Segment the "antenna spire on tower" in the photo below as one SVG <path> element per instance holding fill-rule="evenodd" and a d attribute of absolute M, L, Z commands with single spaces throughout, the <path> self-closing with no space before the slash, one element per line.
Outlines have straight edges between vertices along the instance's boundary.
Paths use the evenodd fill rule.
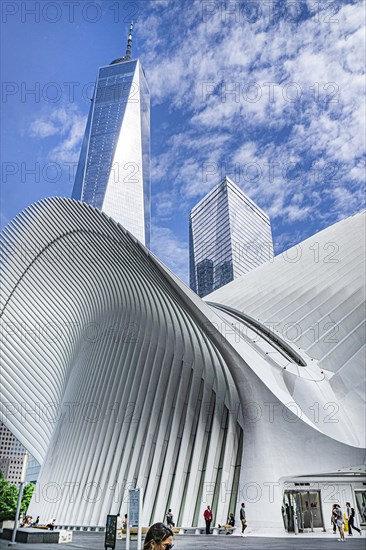
<path fill-rule="evenodd" d="M 122 58 L 115 59 L 111 64 L 115 64 L 124 62 L 129 61 L 133 58 L 131 57 L 132 51 L 132 37 L 133 25 L 133 21 L 131 21 L 128 38 L 127 42 L 127 46 L 125 56 Z"/>
<path fill-rule="evenodd" d="M 126 52 L 125 59 L 131 59 L 132 47 L 132 37 L 133 25 L 133 21 L 131 21 L 128 39 L 127 43 L 127 47 Z"/>

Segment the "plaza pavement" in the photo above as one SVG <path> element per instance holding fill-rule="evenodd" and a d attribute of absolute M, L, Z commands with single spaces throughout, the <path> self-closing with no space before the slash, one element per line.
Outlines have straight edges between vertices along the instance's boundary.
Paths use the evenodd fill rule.
<path fill-rule="evenodd" d="M 295 536 L 290 534 L 285 537 L 271 537 L 249 536 L 244 538 L 229 535 L 209 536 L 202 535 L 196 536 L 176 536 L 173 550 L 188 550 L 193 549 L 206 550 L 258 550 L 262 549 L 269 550 L 332 550 L 340 547 L 341 543 L 337 541 L 338 537 L 327 533 L 320 533 Z M 58 549 L 71 550 L 79 549 L 90 550 L 104 550 L 104 533 L 93 533 L 73 532 L 73 542 L 64 545 L 52 544 L 25 544 L 17 543 L 15 548 L 19 550 L 54 550 Z M 366 550 L 366 539 L 364 531 L 362 536 L 357 535 L 347 538 L 345 545 L 349 550 Z M 125 550 L 126 545 L 125 541 L 117 541 L 116 550 Z M 8 541 L 0 539 L 0 550 L 8 549 Z M 130 550 L 136 550 L 136 542 L 132 540 Z"/>

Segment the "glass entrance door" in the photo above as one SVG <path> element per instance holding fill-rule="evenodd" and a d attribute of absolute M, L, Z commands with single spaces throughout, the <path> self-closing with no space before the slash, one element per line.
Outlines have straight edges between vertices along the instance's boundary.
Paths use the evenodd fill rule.
<path fill-rule="evenodd" d="M 323 528 L 323 522 L 320 499 L 320 491 L 316 491 L 310 492 L 300 492 L 301 504 L 301 508 L 303 515 L 303 528 L 312 530 L 315 528 Z"/>
<path fill-rule="evenodd" d="M 360 526 L 365 527 L 366 527 L 366 491 L 355 491 L 356 509 L 358 513 L 358 517 L 360 525 Z"/>
<path fill-rule="evenodd" d="M 285 491 L 284 496 L 284 503 L 282 509 L 282 511 L 285 529 L 289 532 L 293 532 L 295 529 L 294 522 L 297 520 L 299 531 L 303 531 L 314 530 L 314 528 L 324 528 L 323 517 L 321 507 L 320 491 Z"/>

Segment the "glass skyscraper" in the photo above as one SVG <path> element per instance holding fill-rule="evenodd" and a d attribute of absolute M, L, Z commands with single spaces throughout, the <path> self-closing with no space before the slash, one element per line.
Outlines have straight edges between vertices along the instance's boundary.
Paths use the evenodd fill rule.
<path fill-rule="evenodd" d="M 140 241 L 148 247 L 150 246 L 150 97 L 144 71 L 139 61 L 131 59 L 132 29 L 131 24 L 125 57 L 117 59 L 107 66 L 99 68 L 94 95 L 91 105 L 73 189 L 72 198 L 85 202 L 103 211 L 128 230 Z"/>
<path fill-rule="evenodd" d="M 190 286 L 200 297 L 204 296 L 264 263 L 274 258 L 273 243 L 269 217 L 250 199 L 229 178 L 225 177 L 222 182 L 211 191 L 191 210 L 189 223 L 190 243 Z"/>

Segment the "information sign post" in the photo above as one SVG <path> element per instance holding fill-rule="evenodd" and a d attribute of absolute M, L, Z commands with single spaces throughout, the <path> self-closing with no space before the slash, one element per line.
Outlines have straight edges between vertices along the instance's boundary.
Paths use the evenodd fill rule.
<path fill-rule="evenodd" d="M 117 519 L 118 515 L 108 515 L 107 518 L 105 536 L 105 548 L 111 548 L 114 550 L 116 545 L 116 541 Z"/>
<path fill-rule="evenodd" d="M 128 509 L 127 531 L 126 534 L 126 550 L 130 550 L 130 527 L 137 528 L 137 550 L 142 550 L 142 526 L 141 522 L 142 514 L 143 489 L 139 488 L 129 490 Z"/>

